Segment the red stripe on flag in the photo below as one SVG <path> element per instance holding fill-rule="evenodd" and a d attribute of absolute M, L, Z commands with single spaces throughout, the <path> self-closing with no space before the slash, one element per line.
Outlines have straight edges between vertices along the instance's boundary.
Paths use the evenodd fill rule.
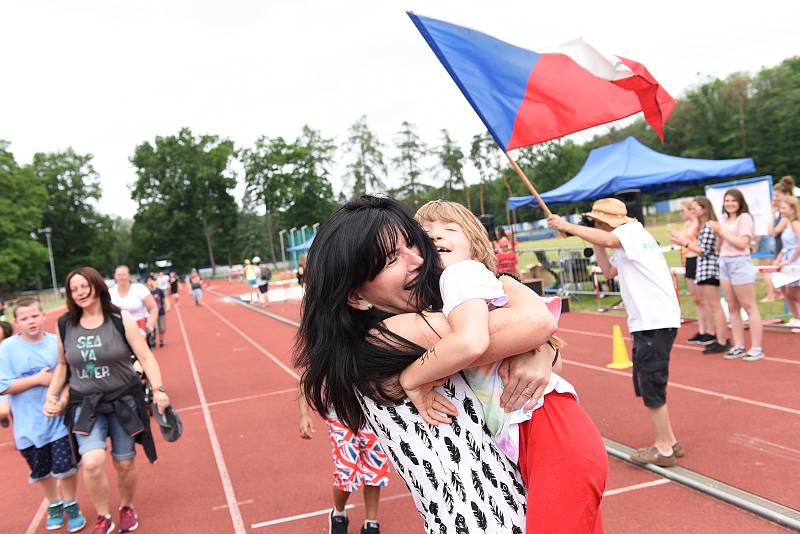
<path fill-rule="evenodd" d="M 634 76 L 612 82 L 618 86 L 635 93 L 639 100 L 641 108 L 647 121 L 657 133 L 662 142 L 664 141 L 664 125 L 675 106 L 675 101 L 655 79 L 644 66 L 635 61 L 620 57 L 623 63 L 633 70 Z"/>

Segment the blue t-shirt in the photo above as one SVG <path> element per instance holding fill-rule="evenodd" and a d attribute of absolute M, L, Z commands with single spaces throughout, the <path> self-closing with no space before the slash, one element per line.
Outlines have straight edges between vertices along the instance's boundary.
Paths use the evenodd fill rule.
<path fill-rule="evenodd" d="M 41 447 L 67 435 L 67 429 L 62 416 L 50 418 L 44 415 L 42 410 L 46 399 L 47 387 L 37 386 L 19 393 L 5 396 L 10 402 L 14 420 L 14 434 L 16 447 L 21 450 L 32 446 Z M 23 340 L 21 335 L 12 336 L 0 343 L 0 392 L 10 387 L 13 380 L 34 375 L 46 366 L 53 370 L 57 362 L 58 347 L 56 335 L 45 333 L 44 339 L 37 343 L 30 343 Z"/>

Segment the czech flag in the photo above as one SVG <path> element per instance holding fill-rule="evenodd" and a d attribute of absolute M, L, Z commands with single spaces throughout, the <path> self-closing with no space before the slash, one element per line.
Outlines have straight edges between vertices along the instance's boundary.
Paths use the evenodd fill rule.
<path fill-rule="evenodd" d="M 676 102 L 659 84 L 643 65 L 629 59 L 603 54 L 581 39 L 574 40 L 552 49 L 536 52 L 520 48 L 479 32 L 409 12 L 409 16 L 501 148 L 506 151 L 542 142 L 642 112 L 663 142 L 663 127 Z"/>

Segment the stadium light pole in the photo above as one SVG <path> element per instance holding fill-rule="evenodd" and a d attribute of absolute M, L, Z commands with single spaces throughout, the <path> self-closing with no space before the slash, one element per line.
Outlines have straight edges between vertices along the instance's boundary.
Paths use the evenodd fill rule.
<path fill-rule="evenodd" d="M 281 247 L 282 259 L 282 263 L 286 264 L 285 263 L 286 261 L 285 254 L 285 248 L 283 240 L 283 235 L 288 231 L 285 229 L 283 229 L 279 231 L 279 236 Z"/>
<path fill-rule="evenodd" d="M 53 254 L 52 250 L 51 237 L 51 231 L 52 231 L 50 227 L 44 227 L 46 228 L 36 230 L 39 233 L 45 235 L 48 249 L 50 269 L 51 273 L 53 291 L 58 293 L 58 289 L 57 285 Z"/>

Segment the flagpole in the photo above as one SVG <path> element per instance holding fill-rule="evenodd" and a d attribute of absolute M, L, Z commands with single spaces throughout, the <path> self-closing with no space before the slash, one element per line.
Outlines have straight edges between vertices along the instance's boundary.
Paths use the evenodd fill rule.
<path fill-rule="evenodd" d="M 535 198 L 547 217 L 553 214 L 540 196 L 530 181 L 526 176 L 522 170 L 508 152 L 503 151 L 510 163 L 512 167 L 523 182 L 529 191 Z"/>

